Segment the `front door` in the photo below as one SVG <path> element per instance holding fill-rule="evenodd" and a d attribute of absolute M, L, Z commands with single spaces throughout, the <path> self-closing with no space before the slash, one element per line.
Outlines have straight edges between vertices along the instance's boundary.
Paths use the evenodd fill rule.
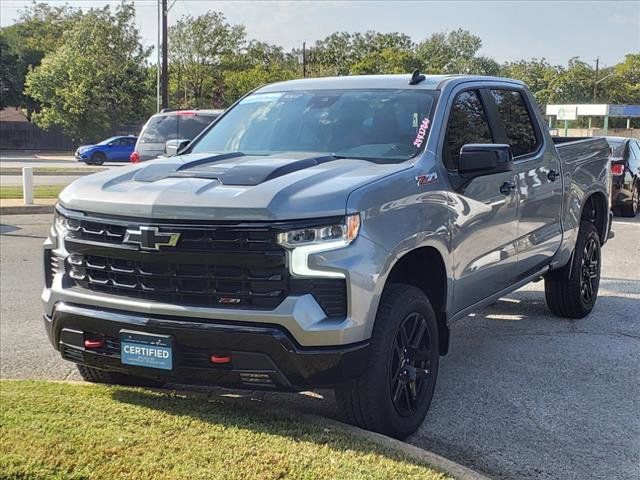
<path fill-rule="evenodd" d="M 453 273 L 454 277 L 453 309 L 456 313 L 512 285 L 515 279 L 517 255 L 515 244 L 517 233 L 517 187 L 518 174 L 514 171 L 475 178 L 450 193 L 452 208 Z M 463 145 L 473 143 L 496 143 L 494 128 L 489 122 L 487 111 L 487 93 L 480 90 L 465 90 L 456 95 L 450 108 L 443 147 L 442 156 L 446 168 L 455 176 L 458 164 L 460 150 Z"/>

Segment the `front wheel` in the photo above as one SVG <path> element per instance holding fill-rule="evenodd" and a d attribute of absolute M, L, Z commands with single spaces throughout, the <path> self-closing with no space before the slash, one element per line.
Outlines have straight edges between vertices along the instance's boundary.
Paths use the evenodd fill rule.
<path fill-rule="evenodd" d="M 601 266 L 601 252 L 600 239 L 597 231 L 592 222 L 583 221 L 580 226 L 574 254 L 571 261 L 563 267 L 550 273 L 545 276 L 545 295 L 548 307 L 556 315 L 567 318 L 579 319 L 584 317 L 591 312 L 596 302 L 599 286 Z"/>
<path fill-rule="evenodd" d="M 424 421 L 434 393 L 439 363 L 438 328 L 435 314 L 426 295 L 418 288 L 403 284 L 389 284 L 383 293 L 378 310 L 373 331 L 367 369 L 363 375 L 353 382 L 335 389 L 338 405 L 350 423 L 363 428 L 401 439 L 416 431 Z"/>
<path fill-rule="evenodd" d="M 106 161 L 106 157 L 103 153 L 99 152 L 95 152 L 91 157 L 91 159 L 90 164 L 95 165 L 101 165 Z"/>

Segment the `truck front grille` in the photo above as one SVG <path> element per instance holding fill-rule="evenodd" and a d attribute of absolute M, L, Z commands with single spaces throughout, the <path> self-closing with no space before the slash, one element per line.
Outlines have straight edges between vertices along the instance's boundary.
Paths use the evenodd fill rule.
<path fill-rule="evenodd" d="M 164 260 L 162 255 L 150 255 L 148 260 L 121 258 L 114 256 L 71 254 L 68 259 L 70 277 L 79 285 L 95 291 L 184 305 L 203 306 L 221 306 L 269 309 L 277 307 L 287 294 L 287 271 L 284 253 L 261 254 L 259 259 L 244 255 L 240 257 L 228 254 L 224 260 L 218 255 L 197 262 L 195 258 L 180 263 L 173 260 Z"/>
<path fill-rule="evenodd" d="M 90 217 L 68 218 L 69 232 L 65 238 L 65 247 L 69 254 L 66 261 L 66 285 L 79 287 L 97 292 L 187 306 L 273 310 L 289 295 L 312 294 L 329 317 L 344 317 L 347 313 L 346 283 L 344 279 L 315 279 L 295 278 L 290 276 L 285 249 L 276 242 L 277 233 L 293 227 L 291 223 L 210 225 L 160 222 L 142 225 L 156 228 L 160 234 L 179 233 L 179 239 L 175 245 L 154 250 L 141 250 L 137 245 L 124 242 L 127 229 L 139 229 L 141 224 L 132 220 Z"/>

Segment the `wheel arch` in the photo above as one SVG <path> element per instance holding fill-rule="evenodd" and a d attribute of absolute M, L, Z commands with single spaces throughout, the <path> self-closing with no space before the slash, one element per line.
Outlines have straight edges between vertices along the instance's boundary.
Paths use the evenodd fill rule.
<path fill-rule="evenodd" d="M 599 191 L 597 191 L 588 195 L 585 199 L 581 210 L 580 221 L 586 220 L 594 224 L 599 236 L 601 244 L 603 244 L 607 241 L 609 216 L 608 213 L 608 202 L 605 194 Z"/>
<path fill-rule="evenodd" d="M 386 279 L 385 287 L 391 283 L 402 283 L 414 286 L 423 291 L 428 298 L 436 314 L 438 326 L 439 342 L 439 350 L 441 355 L 445 355 L 448 351 L 449 345 L 449 328 L 447 324 L 447 303 L 449 291 L 447 268 L 441 252 L 433 246 L 422 246 L 407 252 L 395 261 Z"/>

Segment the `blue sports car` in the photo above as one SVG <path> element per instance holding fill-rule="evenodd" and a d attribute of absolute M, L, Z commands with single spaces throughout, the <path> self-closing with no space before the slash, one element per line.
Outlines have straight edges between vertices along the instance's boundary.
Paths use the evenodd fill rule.
<path fill-rule="evenodd" d="M 138 137 L 130 136 L 115 136 L 102 141 L 94 145 L 86 145 L 78 147 L 75 153 L 76 160 L 92 165 L 100 165 L 107 162 L 129 161 L 130 154 L 133 152 Z"/>

